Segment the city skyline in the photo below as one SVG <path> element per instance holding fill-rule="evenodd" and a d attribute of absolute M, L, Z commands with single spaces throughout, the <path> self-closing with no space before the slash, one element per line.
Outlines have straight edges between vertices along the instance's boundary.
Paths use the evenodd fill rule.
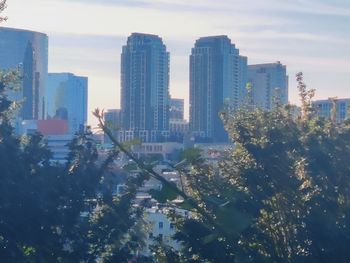
<path fill-rule="evenodd" d="M 281 62 L 289 68 L 291 102 L 296 102 L 297 94 L 293 75 L 298 71 L 304 71 L 306 81 L 310 88 L 317 88 L 316 98 L 325 98 L 333 96 L 349 97 L 347 91 L 350 80 L 348 72 L 350 61 L 348 25 L 350 16 L 350 4 L 345 1 L 279 1 L 270 0 L 262 2 L 256 1 L 252 4 L 248 4 L 243 1 L 222 1 L 219 6 L 211 1 L 193 1 L 189 4 L 182 0 L 162 1 L 101 1 L 97 4 L 91 1 L 31 0 L 26 1 L 10 0 L 5 14 L 10 18 L 3 26 L 21 28 L 43 32 L 49 35 L 50 40 L 49 59 L 49 72 L 57 72 L 68 71 L 80 75 L 88 76 L 91 82 L 89 113 L 94 107 L 106 108 L 120 108 L 120 59 L 121 47 L 130 33 L 135 32 L 153 33 L 161 36 L 166 44 L 170 53 L 170 95 L 185 99 L 186 118 L 188 118 L 189 69 L 188 58 L 193 43 L 198 37 L 223 34 L 228 35 L 248 59 L 248 64 Z M 95 124 L 90 114 L 89 123 Z M 142 13 L 144 19 L 138 19 Z"/>

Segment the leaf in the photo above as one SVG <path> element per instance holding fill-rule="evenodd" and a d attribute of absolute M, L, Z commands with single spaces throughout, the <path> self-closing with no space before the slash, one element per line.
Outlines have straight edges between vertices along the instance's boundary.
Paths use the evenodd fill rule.
<path fill-rule="evenodd" d="M 159 202 L 161 203 L 165 203 L 169 200 L 170 201 L 175 200 L 178 196 L 179 195 L 168 186 L 163 186 L 161 190 L 160 191 L 151 189 L 149 192 L 152 196 L 155 199 Z M 172 183 L 170 184 L 173 184 L 175 188 L 176 186 L 176 185 Z"/>
<path fill-rule="evenodd" d="M 203 243 L 204 244 L 208 244 L 218 239 L 219 236 L 218 233 L 214 233 L 206 236 L 202 239 Z"/>
<path fill-rule="evenodd" d="M 252 219 L 252 217 L 245 213 L 241 212 L 231 204 L 230 205 L 224 206 L 220 206 L 215 213 L 218 224 L 222 227 L 225 232 L 234 237 L 238 237 L 242 232 L 244 230 L 251 225 Z"/>

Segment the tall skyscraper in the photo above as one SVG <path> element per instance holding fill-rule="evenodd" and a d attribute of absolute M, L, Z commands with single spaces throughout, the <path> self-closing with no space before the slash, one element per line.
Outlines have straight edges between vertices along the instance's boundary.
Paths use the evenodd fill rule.
<path fill-rule="evenodd" d="M 48 38 L 46 34 L 25 30 L 10 28 L 0 27 L 0 70 L 20 69 L 22 76 L 21 91 L 9 94 L 10 98 L 13 100 L 23 100 L 21 111 L 18 117 L 22 119 L 43 119 L 45 110 L 44 107 L 45 102 L 44 98 L 46 81 L 48 68 Z"/>
<path fill-rule="evenodd" d="M 161 141 L 165 139 L 169 136 L 169 54 L 161 38 L 155 35 L 137 33 L 133 33 L 127 40 L 127 45 L 123 47 L 121 58 L 121 104 L 123 129 L 121 133 L 122 140 L 130 140 L 136 138 L 140 139 L 145 142 Z"/>
<path fill-rule="evenodd" d="M 280 62 L 275 62 L 277 63 L 272 63 L 252 65 L 248 65 L 248 82 L 251 83 L 252 89 L 252 99 L 255 106 L 264 109 L 268 110 L 273 108 L 275 104 L 275 98 L 282 104 L 288 104 L 288 77 L 286 71 L 286 66 L 281 64 Z"/>
<path fill-rule="evenodd" d="M 244 92 L 246 82 L 247 58 L 239 55 L 239 51 L 227 36 L 214 36 L 210 37 L 203 37 L 197 40 L 190 56 L 190 130 L 197 140 L 201 140 L 211 142 L 224 142 L 228 140 L 226 131 L 224 129 L 222 121 L 219 116 L 219 112 L 223 110 L 225 107 L 236 108 L 240 105 L 241 98 Z"/>
<path fill-rule="evenodd" d="M 49 119 L 56 119 L 67 120 L 69 133 L 74 134 L 86 126 L 87 118 L 87 107 L 88 85 L 88 78 L 77 76 L 71 73 L 48 73 L 48 83 L 46 91 L 46 107 L 47 111 L 46 116 Z"/>

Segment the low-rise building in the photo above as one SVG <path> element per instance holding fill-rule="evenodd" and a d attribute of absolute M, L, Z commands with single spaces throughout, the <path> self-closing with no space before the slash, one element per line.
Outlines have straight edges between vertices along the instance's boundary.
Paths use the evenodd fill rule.
<path fill-rule="evenodd" d="M 28 120 L 22 121 L 19 129 L 20 131 L 20 135 L 32 135 L 38 132 L 44 136 L 44 139 L 47 144 L 49 149 L 52 153 L 52 160 L 57 162 L 62 163 L 66 162 L 70 151 L 68 146 L 74 137 L 74 135 L 68 133 L 68 129 L 67 120 L 50 119 L 52 120 Z"/>
<path fill-rule="evenodd" d="M 181 243 L 175 240 L 173 237 L 176 232 L 176 228 L 173 222 L 170 221 L 167 215 L 167 208 L 151 207 L 153 208 L 146 209 L 146 220 L 150 225 L 150 230 L 149 235 L 146 241 L 146 246 L 144 254 L 148 255 L 150 252 L 150 247 L 156 243 L 156 239 L 160 240 L 166 245 L 171 247 L 176 250 L 181 250 Z M 185 217 L 189 216 L 189 212 L 185 210 L 177 209 L 176 212 L 180 215 Z"/>
<path fill-rule="evenodd" d="M 65 135 L 47 135 L 45 136 L 45 140 L 47 143 L 48 147 L 52 153 L 53 155 L 51 160 L 56 161 L 60 163 L 65 163 L 70 152 L 69 145 L 69 144 L 72 140 L 74 136 L 75 135 L 67 134 Z"/>
<path fill-rule="evenodd" d="M 317 100 L 313 102 L 313 105 L 317 115 L 321 117 L 328 118 L 332 118 L 332 114 L 333 104 L 334 102 L 336 105 L 336 120 L 337 122 L 341 122 L 348 118 L 349 116 L 348 110 L 350 106 L 350 99 L 348 98 L 336 99 L 338 98 L 328 98 L 330 99 L 322 100 Z"/>
<path fill-rule="evenodd" d="M 138 158 L 153 157 L 159 158 L 163 160 L 173 160 L 176 156 L 183 148 L 183 144 L 175 142 L 165 142 L 163 143 L 144 143 L 137 145 L 133 145 L 132 149 L 134 153 Z"/>

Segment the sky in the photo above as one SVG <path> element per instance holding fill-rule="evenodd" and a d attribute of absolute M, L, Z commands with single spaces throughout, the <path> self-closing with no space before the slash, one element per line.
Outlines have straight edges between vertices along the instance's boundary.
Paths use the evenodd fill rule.
<path fill-rule="evenodd" d="M 309 88 L 316 88 L 316 99 L 332 97 L 350 98 L 350 0 L 345 0 L 8 0 L 8 7 L 5 13 L 9 20 L 3 26 L 33 30 L 46 33 L 49 37 L 49 72 L 68 72 L 89 77 L 89 112 L 98 107 L 102 109 L 120 108 L 120 57 L 122 46 L 126 44 L 127 37 L 133 32 L 151 33 L 161 36 L 170 54 L 170 93 L 172 97 L 185 99 L 186 114 L 188 118 L 189 76 L 189 55 L 196 39 L 203 36 L 218 35 L 227 35 L 240 50 L 240 54 L 248 57 L 248 64 L 264 63 L 280 61 L 287 66 L 289 78 L 289 98 L 292 103 L 299 102 L 294 75 L 300 71 L 304 72 L 305 81 Z M 88 122 L 93 126 L 97 123 L 90 113 Z"/>

